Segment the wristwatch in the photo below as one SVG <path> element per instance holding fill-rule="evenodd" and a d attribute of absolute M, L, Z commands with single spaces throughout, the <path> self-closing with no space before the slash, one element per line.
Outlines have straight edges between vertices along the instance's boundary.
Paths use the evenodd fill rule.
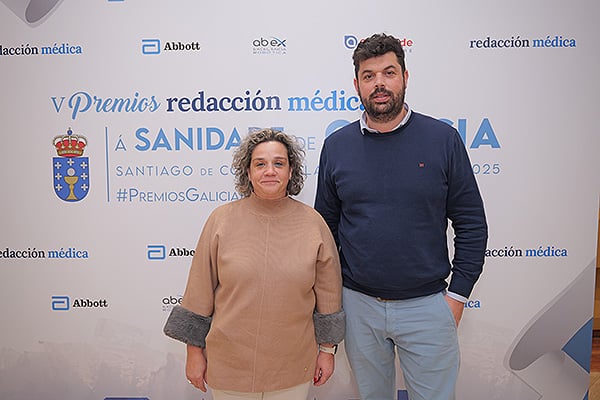
<path fill-rule="evenodd" d="M 319 347 L 319 351 L 330 354 L 334 354 L 335 355 L 337 353 L 338 345 L 336 344 L 333 345 L 333 347 L 326 347 L 319 344 L 318 349 Z"/>

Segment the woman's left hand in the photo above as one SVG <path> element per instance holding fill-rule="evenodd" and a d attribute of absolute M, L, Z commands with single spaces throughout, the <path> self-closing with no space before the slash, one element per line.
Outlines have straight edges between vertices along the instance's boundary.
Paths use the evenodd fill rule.
<path fill-rule="evenodd" d="M 315 372 L 313 381 L 315 386 L 320 386 L 327 382 L 333 373 L 334 371 L 335 355 L 319 351 L 318 355 Z"/>

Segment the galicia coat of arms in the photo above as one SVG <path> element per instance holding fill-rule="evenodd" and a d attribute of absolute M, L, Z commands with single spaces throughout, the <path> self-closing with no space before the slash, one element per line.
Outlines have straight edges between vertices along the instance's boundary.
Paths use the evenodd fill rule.
<path fill-rule="evenodd" d="M 53 184 L 56 195 L 61 199 L 68 202 L 76 202 L 85 198 L 89 190 L 89 161 L 88 157 L 83 157 L 84 150 L 87 145 L 87 140 L 84 136 L 75 134 L 74 134 L 70 127 L 65 135 L 56 136 L 53 141 L 54 147 L 57 153 L 58 157 L 53 157 Z"/>

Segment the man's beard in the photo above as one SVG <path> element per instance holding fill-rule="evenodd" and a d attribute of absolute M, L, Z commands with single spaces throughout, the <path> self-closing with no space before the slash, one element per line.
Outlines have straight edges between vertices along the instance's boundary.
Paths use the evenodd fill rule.
<path fill-rule="evenodd" d="M 361 101 L 368 116 L 373 120 L 380 123 L 383 123 L 391 121 L 399 115 L 402 111 L 404 103 L 405 92 L 403 90 L 397 95 L 385 89 L 378 89 L 369 95 L 369 97 L 366 101 L 360 96 Z M 371 99 L 379 93 L 383 93 L 389 96 L 390 100 L 386 103 L 376 103 Z"/>

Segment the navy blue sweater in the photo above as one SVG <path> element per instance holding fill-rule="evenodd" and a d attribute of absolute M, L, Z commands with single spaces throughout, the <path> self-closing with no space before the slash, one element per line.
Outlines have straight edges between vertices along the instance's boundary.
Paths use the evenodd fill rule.
<path fill-rule="evenodd" d="M 487 227 L 483 204 L 465 147 L 457 131 L 445 123 L 413 111 L 407 123 L 394 131 L 382 134 L 362 133 L 358 121 L 338 130 L 326 139 L 321 153 L 315 206 L 329 225 L 340 250 L 344 286 L 368 295 L 390 299 L 405 299 L 432 294 L 443 290 L 448 286 L 446 279 L 453 270 L 448 290 L 465 297 L 469 296 L 482 271 L 487 240 Z M 449 219 L 455 232 L 453 261 L 449 262 L 447 231 Z"/>

